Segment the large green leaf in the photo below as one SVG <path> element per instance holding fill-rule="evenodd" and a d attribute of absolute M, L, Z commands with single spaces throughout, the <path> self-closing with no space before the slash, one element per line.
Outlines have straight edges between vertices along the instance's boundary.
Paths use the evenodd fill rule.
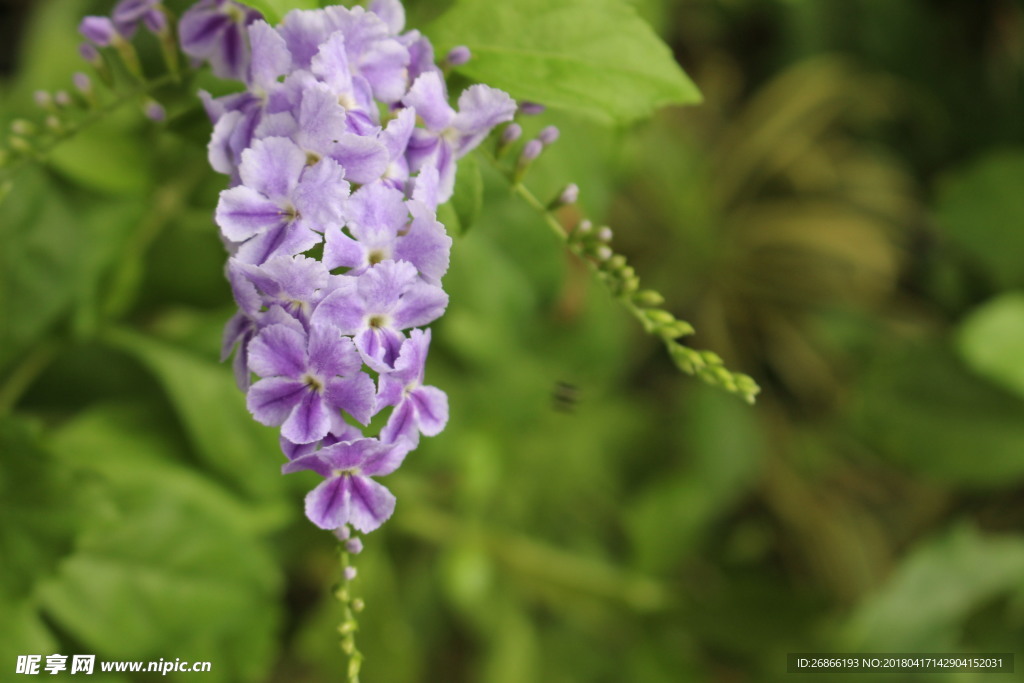
<path fill-rule="evenodd" d="M 262 680 L 273 657 L 274 634 L 277 626 L 280 576 L 264 542 L 256 536 L 258 514 L 222 488 L 174 462 L 181 458 L 164 417 L 145 404 L 127 407 L 99 406 L 61 428 L 52 442 L 65 467 L 76 472 L 89 500 L 80 522 L 82 528 L 74 553 L 62 562 L 59 573 L 39 590 L 44 611 L 75 639 L 106 659 L 175 659 L 212 661 L 211 681 Z"/>
<path fill-rule="evenodd" d="M 1012 292 L 1001 296 L 975 310 L 961 325 L 958 331 L 958 346 L 964 359 L 970 367 L 983 376 L 1024 397 L 1024 293 Z"/>
<path fill-rule="evenodd" d="M 0 208 L 3 218 L 0 222 L 0 343 L 0 367 L 4 366 L 46 332 L 68 307 L 75 295 L 75 288 L 82 266 L 81 253 L 85 248 L 82 222 L 74 208 L 46 174 L 27 168 L 15 181 L 11 192 Z"/>
<path fill-rule="evenodd" d="M 245 408 L 244 394 L 237 387 L 229 368 L 176 347 L 122 329 L 107 338 L 116 346 L 134 356 L 153 372 L 162 385 L 182 421 L 196 451 L 208 466 L 240 490 L 257 499 L 269 502 L 276 500 L 283 489 L 279 469 L 281 455 L 275 431 L 257 424 Z"/>
<path fill-rule="evenodd" d="M 32 430 L 24 423 L 14 418 L 0 416 L 0 498 L 3 502 L 4 513 L 0 520 L 0 600 L 22 598 L 29 593 L 36 580 L 52 571 L 61 557 L 70 551 L 73 528 L 73 516 L 70 506 L 72 489 L 66 471 L 58 467 L 42 448 Z"/>
<path fill-rule="evenodd" d="M 699 103 L 701 94 L 673 58 L 669 49 L 627 3 L 617 0 L 513 0 L 505 3 L 486 0 L 461 0 L 425 30 L 435 42 L 440 54 L 457 45 L 467 45 L 474 56 L 458 70 L 472 78 L 507 91 L 515 98 L 540 102 L 548 106 L 578 111 L 609 123 L 626 123 L 647 117 L 660 105 Z"/>
<path fill-rule="evenodd" d="M 1020 266 L 1020 254 L 1024 252 L 1024 198 L 1019 189 L 1024 183 L 1024 152 L 1004 150 L 979 159 L 946 179 L 940 189 L 935 219 L 956 244 L 964 250 L 993 276 L 999 286 L 1008 287 L 1024 283 L 1024 273 Z"/>
<path fill-rule="evenodd" d="M 861 604 L 849 620 L 845 631 L 846 647 L 862 651 L 889 652 L 932 652 L 955 651 L 959 639 L 960 625 L 971 612 L 993 599 L 1024 587 L 1024 539 L 1012 536 L 984 535 L 965 525 L 923 542 L 907 556 L 881 590 Z"/>

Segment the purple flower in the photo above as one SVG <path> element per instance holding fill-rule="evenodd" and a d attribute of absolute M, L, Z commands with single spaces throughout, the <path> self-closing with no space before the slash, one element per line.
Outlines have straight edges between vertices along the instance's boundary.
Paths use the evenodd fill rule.
<path fill-rule="evenodd" d="M 250 343 L 248 349 L 250 369 L 262 378 L 248 389 L 247 406 L 257 421 L 270 426 L 282 425 L 281 434 L 292 443 L 300 444 L 315 442 L 327 436 L 333 426 L 332 414 L 342 409 L 364 425 L 374 412 L 374 387 L 371 378 L 361 371 L 362 362 L 350 339 L 343 336 L 337 328 L 324 324 L 312 324 L 308 335 L 286 324 L 274 324 L 263 329 Z"/>
<path fill-rule="evenodd" d="M 81 35 L 95 44 L 101 47 L 109 46 L 119 35 L 113 21 L 107 17 L 91 16 L 85 16 L 79 24 L 79 31 Z"/>
<path fill-rule="evenodd" d="M 390 104 L 398 101 L 404 94 L 408 84 L 409 50 L 398 40 L 392 36 L 388 24 L 379 16 L 360 7 L 349 9 L 339 6 L 332 6 L 325 9 L 309 11 L 294 10 L 285 16 L 279 30 L 286 41 L 299 69 L 308 69 L 315 55 L 335 31 L 344 34 L 344 45 L 352 73 L 364 78 L 369 85 L 375 98 Z"/>
<path fill-rule="evenodd" d="M 431 336 L 430 331 L 413 330 L 402 346 L 393 371 L 381 375 L 377 407 L 396 406 L 380 435 L 381 441 L 393 443 L 404 439 L 413 446 L 418 444 L 420 433 L 433 437 L 443 430 L 448 420 L 448 403 L 446 394 L 435 387 L 422 385 Z"/>
<path fill-rule="evenodd" d="M 332 223 L 338 221 L 349 189 L 344 169 L 331 159 L 322 159 L 311 165 L 306 153 L 289 139 L 274 137 L 256 141 L 251 148 L 243 152 L 239 171 L 242 184 L 222 192 L 215 216 L 225 238 L 241 245 L 235 256 L 244 262 L 261 264 L 275 254 L 290 255 L 302 253 L 320 242 L 322 232 Z"/>
<path fill-rule="evenodd" d="M 387 27 L 390 34 L 396 36 L 400 33 L 404 27 L 406 18 L 404 8 L 402 4 L 399 0 L 373 0 L 369 7 L 369 11 L 380 17 Z"/>
<path fill-rule="evenodd" d="M 242 81 L 245 91 L 221 97 L 200 94 L 214 127 L 208 150 L 211 166 L 231 177 L 231 187 L 221 193 L 215 218 L 231 256 L 226 270 L 239 311 L 225 326 L 223 357 L 235 350 L 234 368 L 251 413 L 261 424 L 280 427 L 280 446 L 288 461 L 282 471 L 314 470 L 326 479 L 306 497 L 306 514 L 315 524 L 347 538 L 349 525 L 365 533 L 379 527 L 394 511 L 395 497 L 372 478 L 394 471 L 423 435 L 434 436 L 448 424 L 448 399 L 440 389 L 422 384 L 431 334 L 420 329 L 444 313 L 449 298 L 439 284 L 448 267 L 452 241 L 437 218 L 437 205 L 452 196 L 457 160 L 479 144 L 497 124 L 513 119 L 516 103 L 506 94 L 483 85 L 466 89 L 453 109 L 430 41 L 416 30 L 404 31 L 405 13 L 400 0 L 371 0 L 369 9 L 339 7 L 290 11 L 276 28 L 234 0 L 201 0 L 186 12 L 179 25 L 182 48 L 195 59 L 210 61 L 216 74 Z M 117 30 L 134 31 L 140 21 L 157 28 L 165 15 L 159 0 L 120 0 L 112 22 L 99 17 L 82 31 L 101 41 L 117 40 Z M 377 437 L 368 439 L 362 428 L 384 406 L 392 409 Z M 461 47 L 448 53 L 446 68 L 464 62 L 469 51 Z"/>
<path fill-rule="evenodd" d="M 406 200 L 403 193 L 381 182 L 363 186 L 353 194 L 345 207 L 347 236 L 338 225 L 329 228 L 325 235 L 324 262 L 329 270 L 344 266 L 351 269 L 347 274 L 359 275 L 375 264 L 390 260 L 410 262 L 415 267 L 426 282 L 436 285 L 447 270 L 452 240 L 446 233 L 442 224 L 436 221 L 433 211 L 421 202 L 414 200 Z"/>
<path fill-rule="evenodd" d="M 305 503 L 306 516 L 320 528 L 332 530 L 347 524 L 364 533 L 376 529 L 391 516 L 395 507 L 395 497 L 383 486 L 370 478 L 391 473 L 400 465 L 409 449 L 406 444 L 385 444 L 375 439 L 358 439 L 353 441 L 337 443 L 296 459 L 282 466 L 282 473 L 289 473 L 305 470 L 312 470 L 327 478 L 307 495 Z"/>
<path fill-rule="evenodd" d="M 482 85 L 474 85 L 463 92 L 459 99 L 459 112 L 455 111 L 448 103 L 444 82 L 438 72 L 429 72 L 418 77 L 401 103 L 413 108 L 428 128 L 415 130 L 409 145 L 410 165 L 417 170 L 426 165 L 435 165 L 439 174 L 439 199 L 442 203 L 451 197 L 455 176 L 455 162 L 478 145 L 497 124 L 513 119 L 516 103 L 504 92 Z"/>
<path fill-rule="evenodd" d="M 166 20 L 161 8 L 161 0 L 122 0 L 115 7 L 112 13 L 112 18 L 120 34 L 129 38 L 134 34 L 140 22 L 145 23 L 148 28 L 155 32 L 166 26 Z"/>
<path fill-rule="evenodd" d="M 310 72 L 328 87 L 345 113 L 346 129 L 361 135 L 373 135 L 377 133 L 379 115 L 369 83 L 361 76 L 353 74 L 345 46 L 345 38 L 343 33 L 339 31 L 334 33 L 321 46 L 311 61 Z"/>
<path fill-rule="evenodd" d="M 351 441 L 365 437 L 361 430 L 339 418 L 328 434 L 322 440 L 305 444 L 294 444 L 282 436 L 279 440 L 282 451 L 290 461 L 316 452 L 319 448 L 329 446 L 344 441 Z"/>
<path fill-rule="evenodd" d="M 326 84 L 314 81 L 307 84 L 302 90 L 298 107 L 292 110 L 265 115 L 255 131 L 256 138 L 277 136 L 290 138 L 311 159 L 330 157 L 344 167 L 346 178 L 352 182 L 367 183 L 379 178 L 388 166 L 387 150 L 377 138 L 349 131 L 347 110 L 342 106 Z"/>
<path fill-rule="evenodd" d="M 228 275 L 236 300 L 242 310 L 256 320 L 262 312 L 278 306 L 306 327 L 313 310 L 320 301 L 341 282 L 341 278 L 330 274 L 327 267 L 316 259 L 300 256 L 275 256 L 259 266 L 245 263 L 235 259 L 229 260 Z"/>
<path fill-rule="evenodd" d="M 231 0 L 201 0 L 183 13 L 178 26 L 181 50 L 196 60 L 209 62 L 214 73 L 222 78 L 243 81 L 248 73 L 250 54 L 245 27 L 263 16 L 259 12 Z"/>
<path fill-rule="evenodd" d="M 426 325 L 441 315 L 447 306 L 448 296 L 440 287 L 426 283 L 418 275 L 416 267 L 405 261 L 385 261 L 371 267 L 358 277 L 346 277 L 346 285 L 338 287 L 318 305 L 312 316 L 312 323 L 327 322 L 338 326 L 342 334 L 353 335 L 356 347 L 367 365 L 379 372 L 391 371 L 404 339 L 401 330 Z"/>

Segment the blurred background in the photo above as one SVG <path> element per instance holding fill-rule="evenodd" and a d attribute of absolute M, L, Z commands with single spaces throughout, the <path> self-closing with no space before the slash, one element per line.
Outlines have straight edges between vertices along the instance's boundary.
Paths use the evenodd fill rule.
<path fill-rule="evenodd" d="M 636 0 L 636 8 L 666 40 L 706 98 L 698 107 L 670 108 L 628 130 L 548 111 L 527 126 L 560 125 L 563 135 L 527 180 L 542 199 L 574 180 L 583 190 L 577 214 L 614 228 L 614 244 L 675 313 L 697 327 L 693 345 L 714 350 L 764 388 L 756 407 L 679 374 L 663 351 L 509 191 L 499 176 L 485 171 L 485 210 L 453 248 L 448 314 L 436 323 L 427 381 L 448 392 L 452 421 L 384 482 L 400 499 L 394 518 L 367 538 L 355 588 L 367 603 L 358 634 L 366 682 L 784 681 L 787 652 L 1014 652 L 1024 640 L 1024 214 L 1024 6 L 1015 0 Z M 54 150 L 48 162 L 20 169 L 0 211 L 0 667 L 13 667 L 16 654 L 95 653 L 101 659 L 189 659 L 213 662 L 203 681 L 336 682 L 344 671 L 335 631 L 341 610 L 329 595 L 338 573 L 335 542 L 302 517 L 302 497 L 317 481 L 310 472 L 282 477 L 275 433 L 251 421 L 227 366 L 217 363 L 221 328 L 233 311 L 212 211 L 225 180 L 206 168 L 208 124 L 194 100 L 168 100 L 169 125 L 155 127 L 130 107 L 118 110 Z M 82 14 L 110 12 L 110 2 L 0 0 L 0 123 L 38 115 L 33 90 L 68 88 L 77 62 L 75 28 Z M 1001 681 L 1007 676 L 928 674 L 927 681 Z M 437 15 L 440 5 L 410 2 L 411 25 Z"/>

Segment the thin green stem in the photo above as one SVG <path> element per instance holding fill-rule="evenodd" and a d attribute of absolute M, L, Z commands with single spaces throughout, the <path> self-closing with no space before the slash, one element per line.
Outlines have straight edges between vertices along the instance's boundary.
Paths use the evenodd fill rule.
<path fill-rule="evenodd" d="M 344 540 L 339 547 L 341 570 L 340 582 L 335 591 L 335 596 L 343 607 L 343 617 L 338 629 L 341 637 L 340 644 L 342 650 L 348 658 L 348 662 L 346 670 L 346 683 L 358 683 L 360 670 L 364 657 L 356 644 L 356 633 L 359 627 L 356 615 L 363 610 L 363 603 L 361 599 L 352 597 L 352 581 L 349 577 L 349 570 L 354 567 L 351 563 L 351 556 L 346 547 Z"/>
<path fill-rule="evenodd" d="M 60 346 L 56 341 L 48 340 L 40 343 L 33 348 L 13 371 L 2 386 L 0 386 L 0 415 L 8 414 L 12 411 L 24 392 L 46 368 L 57 355 Z"/>
<path fill-rule="evenodd" d="M 33 148 L 23 156 L 6 167 L 0 166 L 0 179 L 13 178 L 23 167 L 35 162 L 44 162 L 51 151 L 58 145 L 101 120 L 124 105 L 171 83 L 175 82 L 175 78 L 169 73 L 117 94 L 114 100 L 92 111 L 82 119 L 53 134 L 41 145 Z"/>
<path fill-rule="evenodd" d="M 522 170 L 507 170 L 495 155 L 480 151 L 508 181 L 513 192 L 538 213 L 566 248 L 586 263 L 591 272 L 607 286 L 613 295 L 640 323 L 646 332 L 660 338 L 677 367 L 684 372 L 697 377 L 709 384 L 739 395 L 752 405 L 760 389 L 754 380 L 745 374 L 732 372 L 726 368 L 721 358 L 715 352 L 694 349 L 679 343 L 676 339 L 695 333 L 690 323 L 677 319 L 667 311 L 657 308 L 662 297 L 655 292 L 639 291 L 639 279 L 622 256 L 599 258 L 589 249 L 586 241 L 572 238 L 549 207 L 542 202 L 522 183 Z"/>

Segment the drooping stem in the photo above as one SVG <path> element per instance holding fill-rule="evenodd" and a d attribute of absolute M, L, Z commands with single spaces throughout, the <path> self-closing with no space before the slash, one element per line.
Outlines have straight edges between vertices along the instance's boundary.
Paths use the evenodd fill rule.
<path fill-rule="evenodd" d="M 343 609 L 343 617 L 338 629 L 341 637 L 340 645 L 348 660 L 346 671 L 346 683 L 358 683 L 363 657 L 356 644 L 356 633 L 358 629 L 357 614 L 361 612 L 364 606 L 362 599 L 352 597 L 352 583 L 355 577 L 355 568 L 351 562 L 351 556 L 355 554 L 353 546 L 353 541 L 359 542 L 357 538 L 343 539 L 339 546 L 339 551 L 341 571 L 340 582 L 335 591 L 335 596 L 342 605 Z"/>
<path fill-rule="evenodd" d="M 52 132 L 45 141 L 26 150 L 16 159 L 5 166 L 0 163 L 0 180 L 6 181 L 12 178 L 25 166 L 34 162 L 45 162 L 50 152 L 61 143 L 87 128 L 101 121 L 113 112 L 126 104 L 135 101 L 167 85 L 178 81 L 172 74 L 165 74 L 121 92 L 116 92 L 113 100 L 89 112 L 84 118 L 67 124 L 58 132 Z"/>
<path fill-rule="evenodd" d="M 522 182 L 524 166 L 511 170 L 504 167 L 496 156 L 480 150 L 508 181 L 513 192 L 540 215 L 548 226 L 568 250 L 585 262 L 589 268 L 608 288 L 614 297 L 640 322 L 646 332 L 661 339 L 674 363 L 681 371 L 699 378 L 708 384 L 720 387 L 743 398 L 748 403 L 753 404 L 761 388 L 747 375 L 730 371 L 719 356 L 712 351 L 695 349 L 680 343 L 676 339 L 695 333 L 689 322 L 677 319 L 671 312 L 660 308 L 664 298 L 656 291 L 639 289 L 639 278 L 632 267 L 627 265 L 625 257 L 612 252 L 601 230 L 611 232 L 606 228 L 594 231 L 586 220 L 587 230 L 567 231 L 549 205 L 545 205 Z"/>

